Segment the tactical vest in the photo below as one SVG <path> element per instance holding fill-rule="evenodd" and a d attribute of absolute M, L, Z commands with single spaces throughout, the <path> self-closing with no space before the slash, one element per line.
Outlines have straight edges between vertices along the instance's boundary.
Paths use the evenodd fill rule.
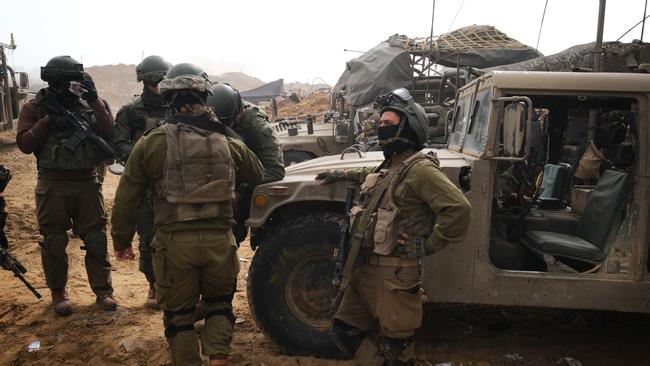
<path fill-rule="evenodd" d="M 166 123 L 161 127 L 166 133 L 167 146 L 164 177 L 154 184 L 154 211 L 156 224 L 164 224 L 222 217 L 233 218 L 232 201 L 235 197 L 234 189 L 235 183 L 235 170 L 228 143 L 225 135 L 186 124 L 180 123 L 176 124 Z"/>
<path fill-rule="evenodd" d="M 57 131 L 51 130 L 45 142 L 36 153 L 37 163 L 38 168 L 69 170 L 81 170 L 94 169 L 98 163 L 106 158 L 92 143 L 86 140 L 78 144 L 76 148 L 72 151 L 65 147 L 64 145 L 74 132 L 71 128 L 61 131 Z M 86 123 L 93 131 L 95 126 L 95 116 L 93 110 L 79 103 L 75 103 L 74 105 L 66 108 L 72 113 L 82 122 Z M 36 112 L 39 119 L 43 118 L 48 112 L 43 95 L 39 93 L 36 98 Z"/>
<path fill-rule="evenodd" d="M 160 126 L 164 123 L 166 118 L 170 117 L 173 113 L 172 108 L 160 107 L 147 107 L 139 97 L 132 105 L 134 115 L 139 119 L 144 119 L 145 124 L 144 128 L 131 128 L 131 141 L 136 142 L 143 136 L 146 131 Z"/>
<path fill-rule="evenodd" d="M 436 154 L 428 155 L 418 152 L 403 161 L 399 166 L 393 169 L 383 169 L 378 172 L 369 174 L 362 185 L 359 204 L 353 207 L 350 212 L 351 225 L 353 232 L 363 234 L 361 248 L 364 252 L 379 255 L 396 256 L 409 258 L 424 254 L 425 247 L 416 248 L 416 245 L 423 245 L 424 241 L 430 236 L 435 218 L 434 213 L 429 209 L 416 217 L 404 217 L 400 212 L 395 202 L 395 189 L 402 181 L 412 166 L 420 160 L 427 159 L 437 163 Z M 398 245 L 397 241 L 403 233 L 408 234 L 409 240 L 403 245 Z M 360 219 L 366 210 L 371 210 L 369 219 L 364 226 Z"/>

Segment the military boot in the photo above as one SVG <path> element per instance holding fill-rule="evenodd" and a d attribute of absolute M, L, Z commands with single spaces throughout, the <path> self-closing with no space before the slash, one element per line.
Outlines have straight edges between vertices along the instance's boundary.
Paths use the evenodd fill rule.
<path fill-rule="evenodd" d="M 227 366 L 228 364 L 228 360 L 226 359 L 222 359 L 212 358 L 215 356 L 210 356 L 209 365 L 212 366 Z"/>
<path fill-rule="evenodd" d="M 117 303 L 115 299 L 113 297 L 112 293 L 105 293 L 97 295 L 96 300 L 97 305 L 103 310 L 110 311 L 115 311 L 117 308 Z"/>
<path fill-rule="evenodd" d="M 67 292 L 65 288 L 63 289 L 51 290 L 52 301 L 52 305 L 54 310 L 57 315 L 64 316 L 70 315 L 72 312 L 72 306 L 69 300 Z"/>
<path fill-rule="evenodd" d="M 414 366 L 415 364 L 413 337 L 403 338 L 393 338 L 382 336 L 380 342 L 380 352 L 384 359 L 384 366 Z"/>
<path fill-rule="evenodd" d="M 156 294 L 155 283 L 151 282 L 149 284 L 149 288 L 147 298 L 145 304 L 146 307 L 151 309 L 154 310 L 161 310 L 160 306 L 157 301 Z"/>

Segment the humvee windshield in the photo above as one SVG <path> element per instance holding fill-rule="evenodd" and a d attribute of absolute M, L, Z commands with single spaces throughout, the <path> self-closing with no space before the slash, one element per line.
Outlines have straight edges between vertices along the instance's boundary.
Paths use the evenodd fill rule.
<path fill-rule="evenodd" d="M 636 228 L 634 222 L 638 209 L 634 203 L 632 183 L 638 159 L 638 103 L 634 98 L 614 96 L 576 95 L 525 95 L 533 101 L 534 113 L 528 144 L 530 151 L 525 161 L 498 161 L 494 182 L 490 243 L 490 260 L 495 267 L 506 270 L 590 273 L 598 269 L 607 258 L 607 273 L 628 273 L 632 256 L 632 241 Z M 471 127 L 464 146 L 474 147 Z M 499 136 L 497 151 L 502 149 L 502 136 Z"/>
<path fill-rule="evenodd" d="M 465 153 L 477 156 L 484 152 L 487 139 L 487 130 L 490 113 L 492 92 L 492 88 L 484 88 L 476 93 L 474 98 L 468 95 L 459 100 L 455 110 L 452 131 L 449 141 L 449 148 L 458 151 L 462 150 Z"/>

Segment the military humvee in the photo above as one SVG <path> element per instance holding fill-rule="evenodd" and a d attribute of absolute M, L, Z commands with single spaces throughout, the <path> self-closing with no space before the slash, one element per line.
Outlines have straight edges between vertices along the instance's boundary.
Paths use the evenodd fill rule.
<path fill-rule="evenodd" d="M 333 154 L 339 154 L 354 142 L 354 132 L 350 127 L 349 121 L 336 112 L 330 111 L 316 116 L 312 115 L 301 117 L 282 119 L 270 124 L 275 131 L 283 152 L 285 167 L 321 156 Z"/>
<path fill-rule="evenodd" d="M 424 260 L 423 288 L 430 301 L 441 302 L 604 310 L 650 313 L 650 267 L 649 252 L 650 162 L 647 148 L 650 141 L 650 74 L 522 72 L 494 71 L 477 78 L 460 89 L 452 120 L 452 127 L 447 147 L 436 151 L 445 174 L 464 191 L 472 206 L 472 225 L 466 240 L 449 246 Z M 260 327 L 287 352 L 327 355 L 334 351 L 328 333 L 333 266 L 332 255 L 338 240 L 347 181 L 324 186 L 314 179 L 318 171 L 380 165 L 382 152 L 367 152 L 359 155 L 329 156 L 287 167 L 285 180 L 256 187 L 247 225 L 252 228 L 251 244 L 256 250 L 248 277 L 249 304 Z"/>
<path fill-rule="evenodd" d="M 17 47 L 14 41 L 13 34 L 11 34 L 11 44 L 0 43 L 0 131 L 2 131 L 14 128 L 14 120 L 18 118 L 19 112 L 23 104 L 26 103 L 28 95 L 25 89 L 29 88 L 29 80 L 27 72 L 16 72 L 8 65 L 4 48 L 12 50 Z M 16 79 L 16 75 L 20 76 L 17 83 Z"/>

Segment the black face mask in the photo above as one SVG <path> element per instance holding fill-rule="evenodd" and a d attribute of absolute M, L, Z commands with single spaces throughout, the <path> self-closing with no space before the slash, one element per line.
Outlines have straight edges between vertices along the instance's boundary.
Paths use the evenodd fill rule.
<path fill-rule="evenodd" d="M 386 140 L 396 136 L 399 129 L 399 125 L 385 125 L 387 126 L 382 126 L 378 127 L 377 132 L 378 130 L 378 138 L 381 142 L 381 140 Z"/>
<path fill-rule="evenodd" d="M 59 92 L 55 89 L 60 89 L 58 88 L 49 88 L 50 92 L 54 94 L 55 98 L 62 106 L 66 107 L 70 107 L 79 102 L 80 97 L 73 93 L 68 90 L 68 88 L 61 88 L 63 91 Z"/>

